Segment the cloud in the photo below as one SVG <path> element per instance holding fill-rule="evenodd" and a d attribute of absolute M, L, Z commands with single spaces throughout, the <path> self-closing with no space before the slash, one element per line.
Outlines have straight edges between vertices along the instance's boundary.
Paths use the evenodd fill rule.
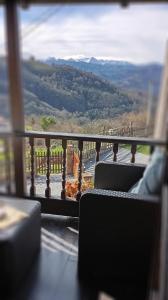
<path fill-rule="evenodd" d="M 124 9 L 116 5 L 100 5 L 66 5 L 60 6 L 56 13 L 51 16 L 47 21 L 37 26 L 35 21 L 37 17 L 44 14 L 47 10 L 50 11 L 51 7 L 47 6 L 44 10 L 44 7 L 39 8 L 31 7 L 30 10 L 20 12 L 23 39 L 22 42 L 22 52 L 30 53 L 39 58 L 45 58 L 49 56 L 63 57 L 67 56 L 82 55 L 89 57 L 93 56 L 98 57 L 105 57 L 115 59 L 120 59 L 139 63 L 152 62 L 150 61 L 163 62 L 166 40 L 168 37 L 168 5 L 132 5 L 128 8 Z M 24 34 L 25 30 L 29 30 L 28 23 L 36 27 L 30 34 Z M 53 10 L 56 8 L 53 5 Z"/>

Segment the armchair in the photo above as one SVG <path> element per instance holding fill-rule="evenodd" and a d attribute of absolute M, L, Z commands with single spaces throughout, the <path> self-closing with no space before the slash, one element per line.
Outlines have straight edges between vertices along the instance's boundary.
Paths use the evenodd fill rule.
<path fill-rule="evenodd" d="M 149 277 L 151 270 L 154 250 L 156 246 L 156 233 L 159 227 L 160 203 L 159 197 L 153 196 L 144 196 L 128 193 L 129 188 L 137 182 L 142 176 L 145 167 L 133 165 L 113 163 L 101 163 L 97 164 L 95 171 L 95 189 L 87 192 L 83 194 L 80 200 L 79 242 L 78 271 L 80 278 L 88 280 L 102 288 L 108 290 L 112 295 L 118 299 L 138 299 L 142 300 L 146 298 Z"/>

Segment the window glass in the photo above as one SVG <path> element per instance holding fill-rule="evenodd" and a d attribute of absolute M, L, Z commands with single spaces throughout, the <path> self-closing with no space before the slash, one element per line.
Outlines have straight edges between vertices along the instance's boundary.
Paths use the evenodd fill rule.
<path fill-rule="evenodd" d="M 168 5 L 131 5 L 126 8 L 116 5 L 109 4 L 91 5 L 74 5 L 29 6 L 26 10 L 20 9 L 22 53 L 24 86 L 25 114 L 27 128 L 46 130 L 125 135 L 148 136 L 153 132 L 154 119 L 160 85 L 167 34 L 168 20 L 167 16 L 168 10 Z"/>
<path fill-rule="evenodd" d="M 0 130 L 2 131 L 10 128 L 10 117 L 9 98 L 9 86 L 7 68 L 7 57 L 6 46 L 5 29 L 4 10 L 4 9 L 1 5 L 0 8 Z"/>

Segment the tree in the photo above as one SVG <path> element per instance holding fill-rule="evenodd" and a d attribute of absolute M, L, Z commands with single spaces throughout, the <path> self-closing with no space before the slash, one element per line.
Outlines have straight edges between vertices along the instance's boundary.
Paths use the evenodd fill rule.
<path fill-rule="evenodd" d="M 51 126 L 56 124 L 56 121 L 54 117 L 50 116 L 43 116 L 42 118 L 41 116 L 40 123 L 40 124 L 43 130 L 48 130 Z"/>

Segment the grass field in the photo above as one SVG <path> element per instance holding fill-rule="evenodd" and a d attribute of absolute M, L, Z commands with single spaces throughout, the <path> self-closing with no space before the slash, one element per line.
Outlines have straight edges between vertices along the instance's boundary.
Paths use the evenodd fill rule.
<path fill-rule="evenodd" d="M 59 153 L 63 151 L 63 148 L 60 146 L 54 146 L 56 147 L 52 147 L 51 146 L 50 151 L 56 153 L 54 154 Z M 35 151 L 38 155 L 39 154 L 42 152 L 46 154 L 47 150 L 46 147 L 35 147 Z"/>
<path fill-rule="evenodd" d="M 146 145 L 138 145 L 137 148 L 137 152 L 147 155 L 151 154 L 150 153 L 150 147 Z M 126 149 L 131 150 L 131 145 L 123 145 L 122 147 Z"/>

